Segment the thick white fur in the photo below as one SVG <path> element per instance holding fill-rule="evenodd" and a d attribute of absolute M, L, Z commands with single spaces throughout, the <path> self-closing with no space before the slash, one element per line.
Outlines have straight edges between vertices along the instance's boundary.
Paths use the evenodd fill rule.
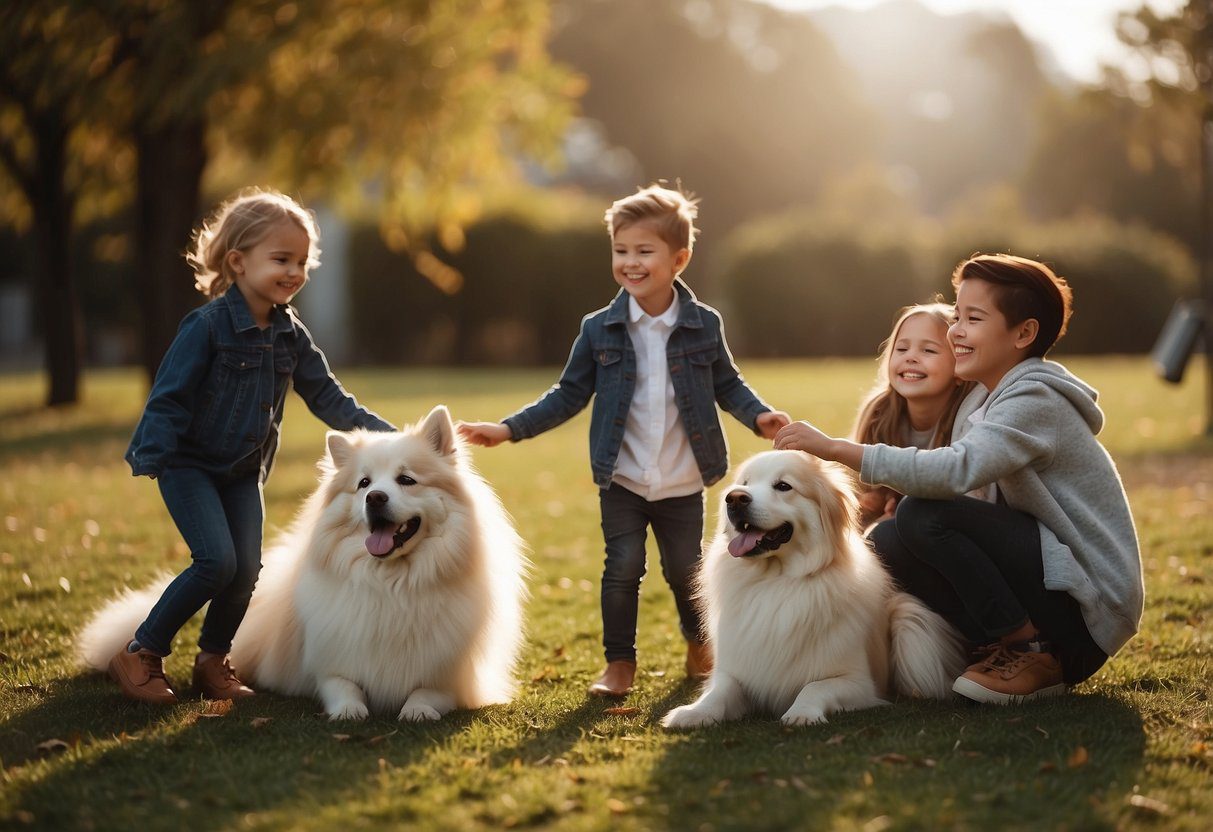
<path fill-rule="evenodd" d="M 750 497 L 750 523 L 761 529 L 775 529 L 789 521 L 794 529 L 791 540 L 772 552 L 737 559 L 728 552 L 728 540 L 737 534 L 722 508 L 717 534 L 706 552 L 699 581 L 710 639 L 716 650 L 715 666 L 703 694 L 693 703 L 673 709 L 661 722 L 668 728 L 690 728 L 737 719 L 754 710 L 781 714 L 784 725 L 823 723 L 828 714 L 885 704 L 890 691 L 931 698 L 949 698 L 953 681 L 964 668 L 964 647 L 953 628 L 911 595 L 894 591 L 889 577 L 856 530 L 854 497 L 840 468 L 797 451 L 771 451 L 756 455 L 740 467 L 725 494 L 740 493 Z"/>
<path fill-rule="evenodd" d="M 329 432 L 327 456 L 320 461 L 320 483 L 285 536 L 266 555 L 256 591 L 230 652 L 233 665 L 256 688 L 293 695 L 318 696 L 330 718 L 365 718 L 370 711 L 398 712 L 400 720 L 435 720 L 454 708 L 471 708 L 508 701 L 515 688 L 512 672 L 521 640 L 525 561 L 522 542 L 493 490 L 473 471 L 453 431 L 448 409 L 439 405 L 418 425 L 399 433 Z M 98 669 L 128 640 L 167 583 L 167 577 L 147 589 L 125 593 L 100 610 L 78 638 L 78 651 L 85 663 Z M 381 560 L 367 553 L 366 493 L 385 491 L 393 518 L 422 517 L 421 528 L 414 537 Z M 414 478 L 416 485 L 396 482 L 400 474 Z"/>

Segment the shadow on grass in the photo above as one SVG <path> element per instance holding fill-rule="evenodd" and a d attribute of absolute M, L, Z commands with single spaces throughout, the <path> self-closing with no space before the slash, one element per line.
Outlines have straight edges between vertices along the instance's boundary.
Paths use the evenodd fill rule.
<path fill-rule="evenodd" d="M 654 792 L 669 801 L 669 828 L 694 829 L 705 823 L 717 829 L 823 829 L 866 824 L 882 817 L 894 828 L 1111 828 L 1144 763 L 1145 737 L 1141 715 L 1125 700 L 1101 694 L 1075 695 L 1005 710 L 958 703 L 908 701 L 882 708 L 833 716 L 828 724 L 791 730 L 770 719 L 756 718 L 677 736 L 653 770 Z"/>
<path fill-rule="evenodd" d="M 389 770 L 414 764 L 436 745 L 465 729 L 476 714 L 462 712 L 436 723 L 411 726 L 383 716 L 362 722 L 328 722 L 315 701 L 263 694 L 220 717 L 205 717 L 201 700 L 188 701 L 164 710 L 126 701 L 101 675 L 87 675 L 56 682 L 49 691 L 31 691 L 42 700 L 0 725 L 0 752 L 8 779 L 0 826 L 13 814 L 22 818 L 26 828 L 65 829 L 209 829 L 242 827 L 256 820 L 273 825 L 273 813 L 281 809 L 287 817 L 367 798 Z M 41 764 L 38 744 L 57 738 L 72 746 Z M 47 772 L 16 775 L 18 767 L 47 765 Z"/>

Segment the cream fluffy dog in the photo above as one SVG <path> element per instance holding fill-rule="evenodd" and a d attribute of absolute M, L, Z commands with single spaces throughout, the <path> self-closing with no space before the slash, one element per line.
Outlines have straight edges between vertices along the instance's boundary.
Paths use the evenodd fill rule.
<path fill-rule="evenodd" d="M 318 696 L 331 719 L 362 719 L 371 711 L 395 712 L 402 721 L 436 720 L 454 708 L 472 708 L 509 700 L 514 689 L 512 670 L 522 637 L 521 607 L 525 561 L 520 540 L 494 492 L 471 468 L 454 434 L 448 410 L 440 405 L 416 426 L 399 433 L 329 432 L 318 485 L 287 535 L 267 554 L 258 585 L 230 652 L 233 665 L 256 688 L 293 695 Z M 124 594 L 101 609 L 79 638 L 78 649 L 85 662 L 99 670 L 132 634 L 167 581 L 147 589 Z"/>
<path fill-rule="evenodd" d="M 736 719 L 754 710 L 778 713 L 785 725 L 823 723 L 829 713 L 884 704 L 890 692 L 935 698 L 949 698 L 953 681 L 963 669 L 965 656 L 959 636 L 945 621 L 912 596 L 894 591 L 890 579 L 857 531 L 855 497 L 841 469 L 797 451 L 771 451 L 756 455 L 740 467 L 725 494 L 718 531 L 703 560 L 699 591 L 717 660 L 705 691 L 694 703 L 673 709 L 661 722 L 669 728 L 691 728 Z"/>

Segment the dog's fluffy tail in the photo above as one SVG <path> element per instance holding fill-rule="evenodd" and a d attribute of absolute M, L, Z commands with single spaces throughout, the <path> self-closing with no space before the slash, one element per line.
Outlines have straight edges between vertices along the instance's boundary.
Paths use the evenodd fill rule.
<path fill-rule="evenodd" d="M 964 643 L 960 635 L 951 625 L 913 596 L 903 592 L 896 592 L 888 600 L 888 616 L 890 625 L 893 686 L 900 693 L 915 697 L 945 699 L 951 696 L 953 682 L 964 669 L 965 657 Z"/>
<path fill-rule="evenodd" d="M 81 664 L 99 671 L 105 671 L 110 659 L 133 638 L 136 628 L 142 623 L 157 600 L 174 577 L 170 574 L 161 574 L 148 586 L 138 589 L 125 589 L 96 611 L 77 637 L 75 643 L 76 655 Z"/>

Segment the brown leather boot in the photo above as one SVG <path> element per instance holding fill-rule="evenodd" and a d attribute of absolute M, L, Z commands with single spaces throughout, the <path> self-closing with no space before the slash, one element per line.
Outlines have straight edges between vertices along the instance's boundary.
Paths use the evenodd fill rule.
<path fill-rule="evenodd" d="M 710 644 L 706 642 L 699 643 L 688 640 L 687 645 L 687 653 L 685 665 L 687 677 L 692 680 L 702 680 L 710 676 L 714 663 L 713 651 Z"/>
<path fill-rule="evenodd" d="M 164 674 L 162 657 L 144 649 L 131 653 L 124 646 L 108 663 L 108 673 L 119 686 L 123 694 L 132 699 L 150 704 L 165 705 L 176 704 L 178 700 Z"/>
<path fill-rule="evenodd" d="M 193 686 L 205 698 L 215 700 L 237 700 L 255 696 L 255 691 L 242 683 L 236 675 L 227 656 L 200 652 L 195 661 L 193 672 Z"/>
<path fill-rule="evenodd" d="M 620 697 L 625 696 L 631 691 L 637 666 L 635 661 L 621 660 L 615 660 L 608 663 L 602 675 L 589 687 L 588 692 L 592 695 L 599 696 Z"/>

